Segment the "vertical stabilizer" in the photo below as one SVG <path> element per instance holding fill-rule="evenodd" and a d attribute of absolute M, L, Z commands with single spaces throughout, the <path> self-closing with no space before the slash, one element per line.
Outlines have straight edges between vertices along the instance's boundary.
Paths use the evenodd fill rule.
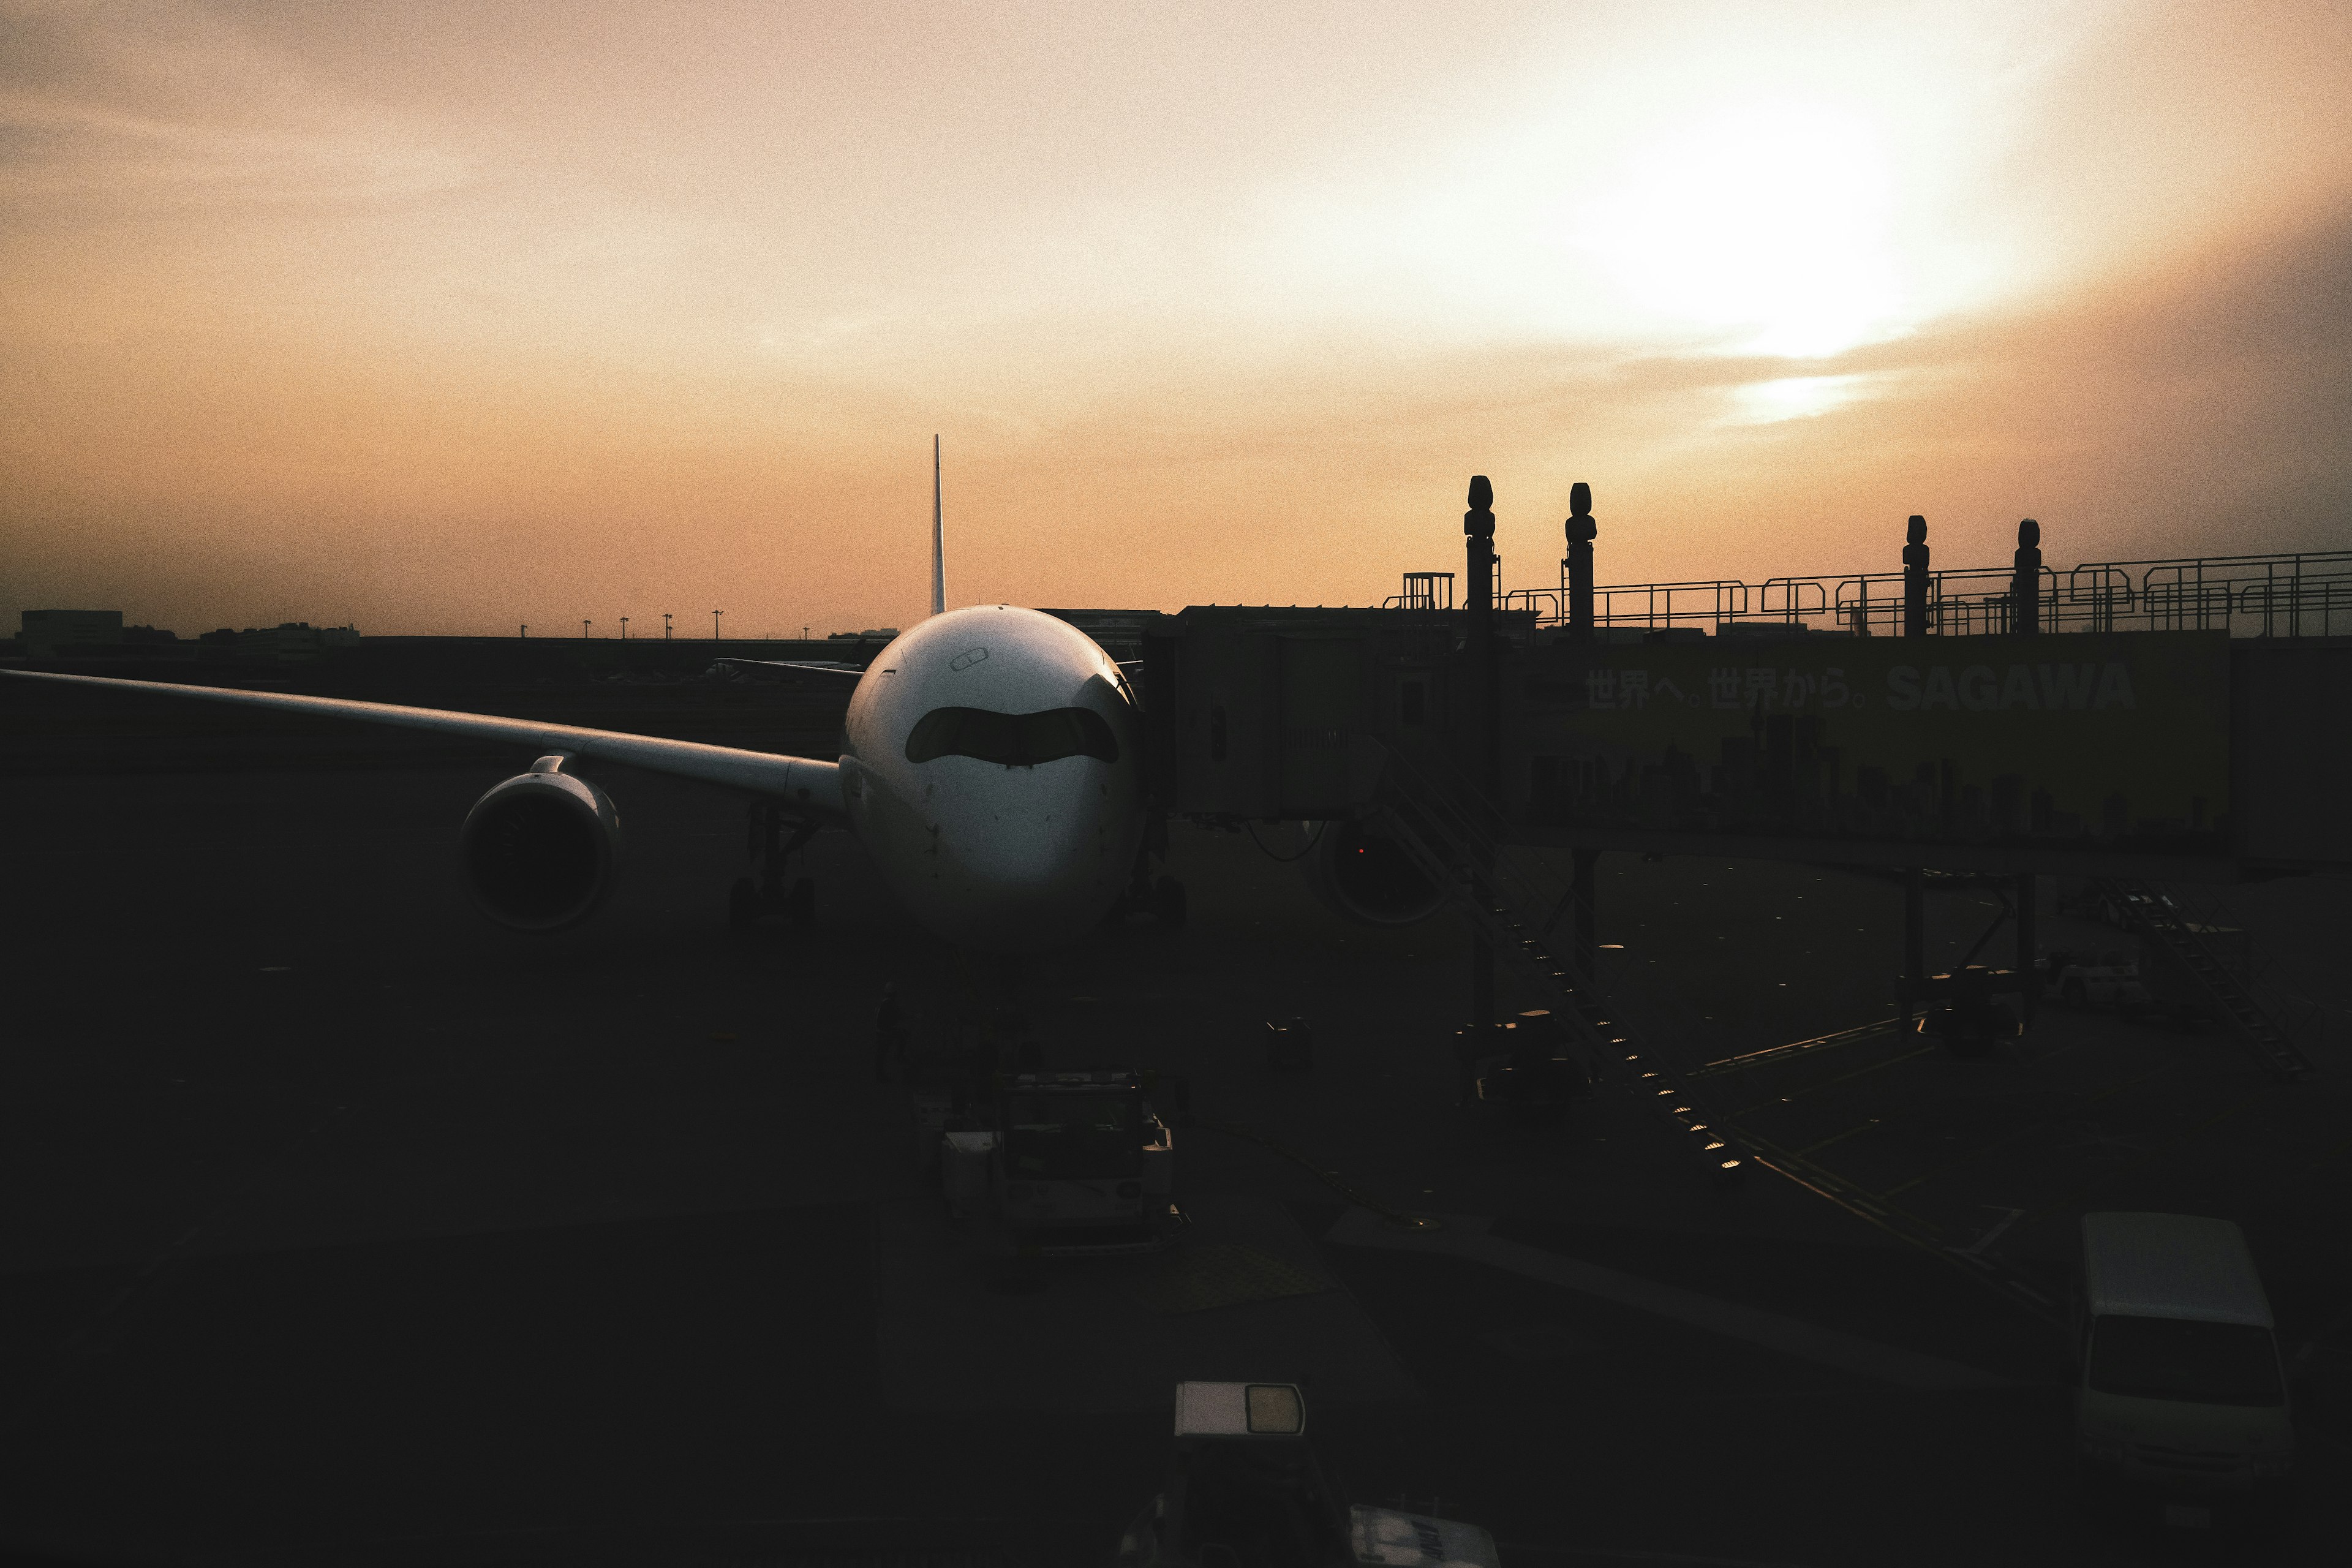
<path fill-rule="evenodd" d="M 944 614 L 945 608 L 943 555 L 943 529 L 940 477 L 940 437 L 935 434 L 934 444 L 934 530 L 931 584 L 931 615 Z"/>

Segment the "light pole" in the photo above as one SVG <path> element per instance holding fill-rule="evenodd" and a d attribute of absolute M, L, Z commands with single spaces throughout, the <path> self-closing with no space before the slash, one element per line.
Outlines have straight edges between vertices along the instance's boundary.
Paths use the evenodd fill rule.
<path fill-rule="evenodd" d="M 670 613 L 663 613 L 664 624 L 664 640 L 671 640 L 671 621 L 672 617 Z"/>
<path fill-rule="evenodd" d="M 810 626 L 804 625 L 803 641 L 808 640 L 808 636 L 810 629 Z"/>
<path fill-rule="evenodd" d="M 712 613 L 714 617 L 714 640 L 719 640 L 719 616 L 723 615 L 723 611 L 714 609 Z"/>
<path fill-rule="evenodd" d="M 626 640 L 627 635 L 626 627 L 630 617 L 625 616 L 619 617 L 622 629 L 622 640 Z"/>
<path fill-rule="evenodd" d="M 519 638 L 527 639 L 528 627 L 527 624 L 520 624 L 519 630 Z"/>
<path fill-rule="evenodd" d="M 587 640 L 589 634 L 589 628 L 593 623 L 590 619 L 583 618 L 583 640 Z"/>

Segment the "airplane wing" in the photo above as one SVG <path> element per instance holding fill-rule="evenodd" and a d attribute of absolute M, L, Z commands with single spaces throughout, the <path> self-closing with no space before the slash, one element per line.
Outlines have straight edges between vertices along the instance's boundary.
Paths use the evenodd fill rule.
<path fill-rule="evenodd" d="M 540 754 L 565 752 L 585 759 L 612 762 L 744 791 L 779 800 L 791 810 L 832 825 L 845 821 L 839 763 L 709 744 L 483 715 L 348 700 L 45 672 L 0 670 L 0 676 L 157 694 L 415 729 L 533 750 Z"/>
<path fill-rule="evenodd" d="M 863 667 L 845 663 L 814 661 L 773 661 L 723 658 L 714 660 L 713 668 L 724 668 L 733 673 L 761 677 L 807 676 L 835 680 L 852 687 L 865 673 Z"/>

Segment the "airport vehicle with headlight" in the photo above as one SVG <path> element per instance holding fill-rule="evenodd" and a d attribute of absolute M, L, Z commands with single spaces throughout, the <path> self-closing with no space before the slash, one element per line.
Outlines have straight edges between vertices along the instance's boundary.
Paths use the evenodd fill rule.
<path fill-rule="evenodd" d="M 2113 1212 L 2086 1214 L 2082 1220 L 2083 1260 L 2073 1310 L 2078 1454 L 2095 1474 L 2156 1485 L 2178 1500 L 2170 1506 L 2201 1510 L 2210 1500 L 2280 1489 L 2295 1471 L 2296 1445 L 2272 1311 L 2242 1232 L 2230 1221 L 2194 1215 Z"/>
<path fill-rule="evenodd" d="M 1171 1202 L 1173 1137 L 1149 1100 L 1141 1077 L 1130 1071 L 1021 1072 L 1002 1079 L 982 1103 L 941 1129 L 938 1152 L 941 1184 L 951 1219 L 988 1218 L 1003 1226 L 1021 1251 L 1050 1256 L 1109 1255 L 1155 1250 L 1171 1239 L 1182 1220 Z"/>
<path fill-rule="evenodd" d="M 1187 1381 L 1176 1386 L 1173 1443 L 1165 1483 L 1122 1535 L 1115 1560 L 1118 1568 L 1238 1568 L 1256 1564 L 1391 1565 L 1395 1568 L 1500 1568 L 1495 1542 L 1484 1528 L 1413 1510 L 1348 1503 L 1307 1439 L 1306 1400 L 1297 1384 Z"/>

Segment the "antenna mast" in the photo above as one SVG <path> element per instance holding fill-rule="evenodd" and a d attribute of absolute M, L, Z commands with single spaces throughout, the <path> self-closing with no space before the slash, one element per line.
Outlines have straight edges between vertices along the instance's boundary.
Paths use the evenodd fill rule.
<path fill-rule="evenodd" d="M 940 438 L 935 433 L 934 443 L 934 530 L 931 589 L 931 615 L 944 614 L 945 609 L 943 563 L 943 527 L 941 500 Z"/>

